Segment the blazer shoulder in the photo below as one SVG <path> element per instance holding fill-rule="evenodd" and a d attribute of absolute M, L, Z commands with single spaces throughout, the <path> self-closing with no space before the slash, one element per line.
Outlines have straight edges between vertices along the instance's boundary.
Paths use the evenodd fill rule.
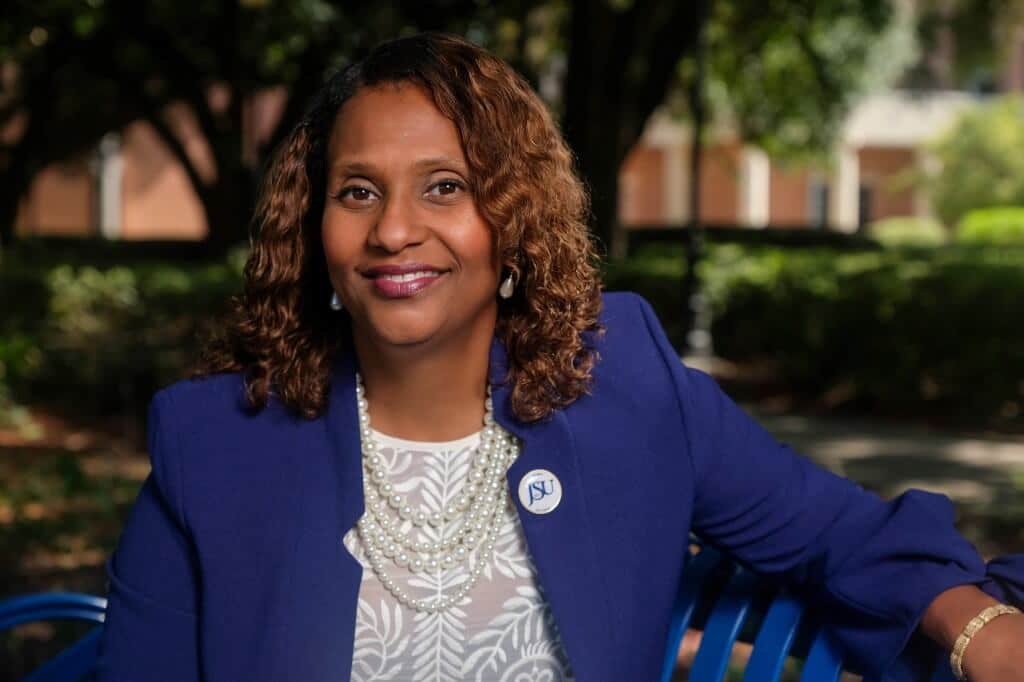
<path fill-rule="evenodd" d="M 639 294 L 629 291 L 603 293 L 600 322 L 604 330 L 598 348 L 607 352 L 622 347 L 627 348 L 632 352 L 643 346 L 649 346 L 653 348 L 652 339 L 657 340 L 660 335 L 664 335 L 660 323 L 649 302 Z"/>
<path fill-rule="evenodd" d="M 153 402 L 165 415 L 173 418 L 177 421 L 187 421 L 207 415 L 213 418 L 224 416 L 225 412 L 239 409 L 244 406 L 244 385 L 241 372 L 229 372 L 198 378 L 187 378 L 176 381 L 158 390 L 153 397 Z"/>
<path fill-rule="evenodd" d="M 635 292 L 629 291 L 602 292 L 602 309 L 601 322 L 617 321 L 623 318 L 632 318 L 639 321 L 645 310 L 650 310 L 651 306 L 644 297 Z"/>
<path fill-rule="evenodd" d="M 191 461 L 197 459 L 187 454 L 193 451 L 195 441 L 212 428 L 230 424 L 232 413 L 241 413 L 244 408 L 244 389 L 241 372 L 219 374 L 196 379 L 188 378 L 179 380 L 156 391 L 149 405 L 147 423 L 147 448 L 157 489 L 184 526 L 184 497 L 186 457 Z"/>
<path fill-rule="evenodd" d="M 156 452 L 178 449 L 210 429 L 231 428 L 239 419 L 250 413 L 245 396 L 244 384 L 241 372 L 230 372 L 196 378 L 181 379 L 160 389 L 154 394 L 149 407 L 148 426 L 150 442 L 150 454 L 156 469 Z M 165 439 L 176 447 L 158 447 L 160 443 L 153 443 L 154 439 Z"/>

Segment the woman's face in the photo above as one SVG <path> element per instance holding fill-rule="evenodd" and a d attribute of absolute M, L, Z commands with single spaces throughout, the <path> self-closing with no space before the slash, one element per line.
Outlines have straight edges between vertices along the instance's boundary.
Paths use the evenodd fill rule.
<path fill-rule="evenodd" d="M 492 334 L 497 312 L 496 293 L 500 271 L 492 232 L 480 214 L 470 190 L 471 179 L 456 126 L 437 109 L 428 94 L 414 85 L 389 85 L 363 89 L 344 104 L 335 122 L 327 147 L 327 196 L 322 221 L 322 241 L 332 285 L 352 317 L 355 331 L 376 345 L 411 346 L 443 343 L 467 334 Z"/>

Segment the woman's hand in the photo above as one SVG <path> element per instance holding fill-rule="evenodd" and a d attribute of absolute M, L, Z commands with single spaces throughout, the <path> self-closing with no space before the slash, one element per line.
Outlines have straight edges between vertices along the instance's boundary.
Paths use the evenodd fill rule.
<path fill-rule="evenodd" d="M 971 640 L 963 656 L 963 668 L 970 682 L 1024 682 L 1024 614 L 1009 614 L 997 617 L 984 626 Z"/>

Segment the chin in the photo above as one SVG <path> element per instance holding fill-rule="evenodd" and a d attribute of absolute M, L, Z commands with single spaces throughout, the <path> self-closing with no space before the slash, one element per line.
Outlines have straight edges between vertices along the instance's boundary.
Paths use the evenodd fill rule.
<path fill-rule="evenodd" d="M 431 316 L 415 315 L 398 315 L 390 316 L 386 319 L 371 319 L 370 324 L 373 330 L 373 334 L 382 342 L 394 346 L 414 346 L 426 344 L 434 338 L 442 325 L 442 320 L 435 319 Z"/>

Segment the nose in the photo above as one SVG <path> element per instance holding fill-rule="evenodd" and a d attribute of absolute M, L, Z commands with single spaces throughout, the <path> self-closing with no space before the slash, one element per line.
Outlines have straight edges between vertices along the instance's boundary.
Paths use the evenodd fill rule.
<path fill-rule="evenodd" d="M 380 212 L 368 235 L 368 245 L 396 254 L 405 248 L 422 242 L 424 230 L 418 225 L 414 202 L 396 193 L 388 196 L 383 200 Z"/>

